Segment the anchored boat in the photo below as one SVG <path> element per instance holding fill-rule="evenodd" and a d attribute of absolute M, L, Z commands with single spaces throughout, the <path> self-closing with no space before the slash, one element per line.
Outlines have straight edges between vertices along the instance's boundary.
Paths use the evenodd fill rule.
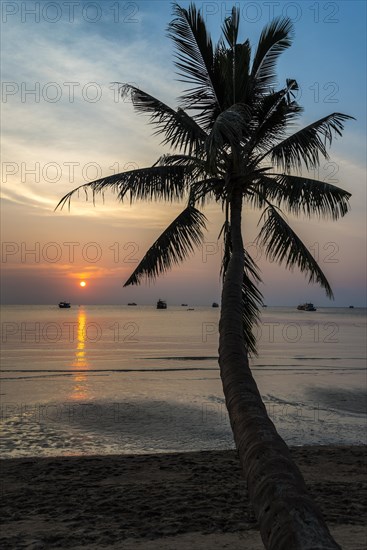
<path fill-rule="evenodd" d="M 305 303 L 297 306 L 298 311 L 299 310 L 308 311 L 315 311 L 317 310 L 312 303 Z"/>

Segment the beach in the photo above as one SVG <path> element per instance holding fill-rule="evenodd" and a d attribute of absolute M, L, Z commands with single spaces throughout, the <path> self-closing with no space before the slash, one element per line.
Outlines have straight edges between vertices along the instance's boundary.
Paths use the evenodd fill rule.
<path fill-rule="evenodd" d="M 162 453 L 139 455 L 79 456 L 6 459 L 1 461 L 2 479 L 2 512 L 1 547 L 9 549 L 83 548 L 140 549 L 217 549 L 222 548 L 258 550 L 263 548 L 240 471 L 236 452 L 232 450 L 178 453 Z M 292 448 L 292 453 L 304 476 L 308 487 L 337 541 L 344 550 L 364 550 L 366 546 L 366 490 L 365 446 L 307 446 Z"/>

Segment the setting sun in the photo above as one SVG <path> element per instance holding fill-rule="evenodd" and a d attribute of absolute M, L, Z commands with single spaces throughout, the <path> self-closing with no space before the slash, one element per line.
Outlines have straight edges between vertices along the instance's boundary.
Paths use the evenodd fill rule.
<path fill-rule="evenodd" d="M 85 281 L 81 281 L 80 284 L 81 287 L 85 287 L 86 286 L 86 282 Z"/>

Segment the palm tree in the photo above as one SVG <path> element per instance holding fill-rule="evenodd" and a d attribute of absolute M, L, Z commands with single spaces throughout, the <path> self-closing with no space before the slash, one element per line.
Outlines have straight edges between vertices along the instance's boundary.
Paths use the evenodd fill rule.
<path fill-rule="evenodd" d="M 251 329 L 258 319 L 262 296 L 257 287 L 260 278 L 259 271 L 243 244 L 241 221 L 243 205 L 247 204 L 261 211 L 261 228 L 258 239 L 268 258 L 290 268 L 296 266 L 313 282 L 319 283 L 332 298 L 332 291 L 325 275 L 304 244 L 287 222 L 284 214 L 329 217 L 335 220 L 348 212 L 350 194 L 334 185 L 301 176 L 301 166 L 312 169 L 318 166 L 321 158 L 328 158 L 327 148 L 334 135 L 341 135 L 344 121 L 352 117 L 338 113 L 333 113 L 292 133 L 287 131 L 300 116 L 302 109 L 296 101 L 297 81 L 289 79 L 281 89 L 275 90 L 276 64 L 279 55 L 291 45 L 293 31 L 291 21 L 286 18 L 275 19 L 264 28 L 253 56 L 249 41 L 238 42 L 239 12 L 235 7 L 222 26 L 223 36 L 214 46 L 200 11 L 193 5 L 187 10 L 174 3 L 174 18 L 167 30 L 176 48 L 176 64 L 181 80 L 191 85 L 179 99 L 178 110 L 173 109 L 148 93 L 130 84 L 121 84 L 121 95 L 129 94 L 138 113 L 147 114 L 170 151 L 150 167 L 128 171 L 91 182 L 75 189 L 62 198 L 58 205 L 63 207 L 80 188 L 98 195 L 109 189 L 116 191 L 118 200 L 186 200 L 186 207 L 153 244 L 124 285 L 140 284 L 144 278 L 153 279 L 185 259 L 202 240 L 206 219 L 199 207 L 210 201 L 217 201 L 223 209 L 224 221 L 221 233 L 224 240 L 222 307 L 220 316 L 219 365 L 226 403 L 237 449 L 265 547 L 274 550 L 337 549 L 337 545 L 307 491 L 301 474 L 291 457 L 290 452 L 269 418 L 249 366 L 249 353 L 256 353 L 256 342 Z"/>

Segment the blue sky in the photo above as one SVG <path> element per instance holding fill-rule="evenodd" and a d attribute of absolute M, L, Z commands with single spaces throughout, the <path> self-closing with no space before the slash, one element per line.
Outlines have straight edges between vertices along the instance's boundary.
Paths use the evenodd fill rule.
<path fill-rule="evenodd" d="M 209 303 L 220 298 L 220 248 L 215 252 L 220 224 L 220 212 L 214 204 L 205 211 L 210 221 L 205 247 L 184 265 L 151 286 L 122 290 L 122 284 L 146 249 L 180 210 L 179 205 L 152 204 L 119 205 L 111 198 L 95 207 L 81 199 L 73 203 L 71 213 L 52 211 L 62 195 L 80 183 L 114 171 L 152 164 L 164 150 L 144 118 L 134 113 L 131 104 L 116 99 L 113 81 L 134 83 L 173 106 L 184 85 L 176 80 L 172 45 L 165 32 L 171 17 L 171 2 L 122 2 L 106 0 L 97 2 L 2 2 L 2 195 L 2 238 L 5 243 L 3 297 L 6 302 L 54 303 L 63 298 L 88 303 L 124 303 L 131 301 L 153 303 L 159 294 L 174 302 Z M 282 2 L 239 2 L 241 17 L 241 38 L 249 38 L 254 45 L 271 15 L 287 15 L 294 20 L 295 34 L 293 46 L 282 56 L 279 65 L 279 82 L 290 76 L 300 84 L 300 103 L 305 108 L 302 123 L 306 124 L 336 110 L 352 115 L 357 119 L 347 123 L 343 137 L 333 142 L 330 163 L 322 163 L 318 177 L 352 191 L 352 211 L 338 223 L 298 220 L 293 223 L 306 243 L 318 256 L 335 290 L 335 305 L 365 305 L 366 175 L 366 70 L 366 2 Z M 269 264 L 258 257 L 263 272 L 265 301 L 270 304 L 291 304 L 306 300 L 325 305 L 329 303 L 321 290 L 314 286 L 309 287 L 303 276 Z M 214 39 L 218 39 L 222 20 L 234 3 L 228 2 L 196 2 L 202 9 Z M 257 217 L 249 211 L 245 225 L 245 242 L 251 243 L 256 234 Z M 88 243 L 97 243 L 103 253 L 94 263 L 82 252 Z M 82 291 L 76 286 L 80 278 L 88 278 L 88 289 Z M 66 242 L 77 242 L 72 263 Z"/>

